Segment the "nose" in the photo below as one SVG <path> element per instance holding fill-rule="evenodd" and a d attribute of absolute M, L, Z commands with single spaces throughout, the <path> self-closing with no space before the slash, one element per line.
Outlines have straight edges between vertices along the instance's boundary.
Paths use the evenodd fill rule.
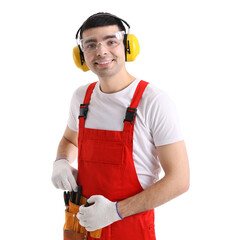
<path fill-rule="evenodd" d="M 98 56 L 103 56 L 107 54 L 108 50 L 103 44 L 103 43 L 100 42 L 97 44 L 96 53 Z"/>

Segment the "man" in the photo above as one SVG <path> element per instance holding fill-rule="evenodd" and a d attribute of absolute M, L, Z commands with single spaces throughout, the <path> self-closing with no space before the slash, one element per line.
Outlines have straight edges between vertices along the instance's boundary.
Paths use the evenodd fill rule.
<path fill-rule="evenodd" d="M 163 91 L 148 83 L 136 78 L 128 73 L 125 66 L 125 29 L 121 19 L 113 15 L 105 13 L 98 13 L 88 18 L 80 29 L 81 49 L 83 53 L 85 62 L 90 70 L 98 76 L 99 82 L 82 86 L 75 91 L 72 99 L 68 124 L 59 145 L 57 153 L 57 159 L 54 163 L 52 181 L 56 187 L 66 190 L 77 190 L 77 184 L 82 186 L 84 196 L 88 198 L 88 203 L 94 204 L 88 207 L 81 206 L 77 216 L 81 225 L 90 231 L 102 228 L 102 239 L 155 239 L 154 222 L 154 209 L 187 191 L 189 187 L 189 167 L 185 144 L 182 137 L 174 104 Z M 77 158 L 78 151 L 78 171 L 69 165 Z M 161 180 L 157 179 L 161 166 L 166 174 Z"/>

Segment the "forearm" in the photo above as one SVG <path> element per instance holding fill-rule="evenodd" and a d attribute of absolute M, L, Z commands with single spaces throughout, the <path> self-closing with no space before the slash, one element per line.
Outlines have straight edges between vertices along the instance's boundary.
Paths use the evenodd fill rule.
<path fill-rule="evenodd" d="M 63 136 L 59 144 L 57 152 L 57 156 L 56 159 L 59 159 L 64 158 L 69 160 L 69 163 L 71 163 L 75 160 L 77 159 L 78 148 L 74 144 L 64 137 Z"/>
<path fill-rule="evenodd" d="M 123 218 L 126 217 L 139 213 L 153 209 L 167 202 L 188 190 L 188 184 L 182 183 L 181 183 L 177 181 L 171 177 L 167 176 L 166 176 L 154 184 L 150 187 L 136 195 L 119 202 L 118 205 L 118 210 L 120 214 Z"/>

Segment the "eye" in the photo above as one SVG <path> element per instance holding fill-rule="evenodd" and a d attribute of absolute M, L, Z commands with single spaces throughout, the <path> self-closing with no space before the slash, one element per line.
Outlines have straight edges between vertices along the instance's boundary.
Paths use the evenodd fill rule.
<path fill-rule="evenodd" d="M 116 39 L 110 39 L 108 40 L 107 41 L 107 46 L 109 47 L 113 47 L 118 45 L 119 43 L 120 42 Z"/>
<path fill-rule="evenodd" d="M 84 47 L 87 49 L 92 49 L 96 48 L 96 44 L 92 43 L 88 44 Z"/>

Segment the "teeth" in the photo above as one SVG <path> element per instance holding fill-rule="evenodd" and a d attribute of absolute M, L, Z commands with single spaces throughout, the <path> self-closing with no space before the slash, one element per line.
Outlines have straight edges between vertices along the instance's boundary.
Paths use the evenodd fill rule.
<path fill-rule="evenodd" d="M 101 65 L 106 64 L 112 62 L 110 61 L 105 61 L 107 62 L 102 62 L 97 64 L 103 64 Z"/>

